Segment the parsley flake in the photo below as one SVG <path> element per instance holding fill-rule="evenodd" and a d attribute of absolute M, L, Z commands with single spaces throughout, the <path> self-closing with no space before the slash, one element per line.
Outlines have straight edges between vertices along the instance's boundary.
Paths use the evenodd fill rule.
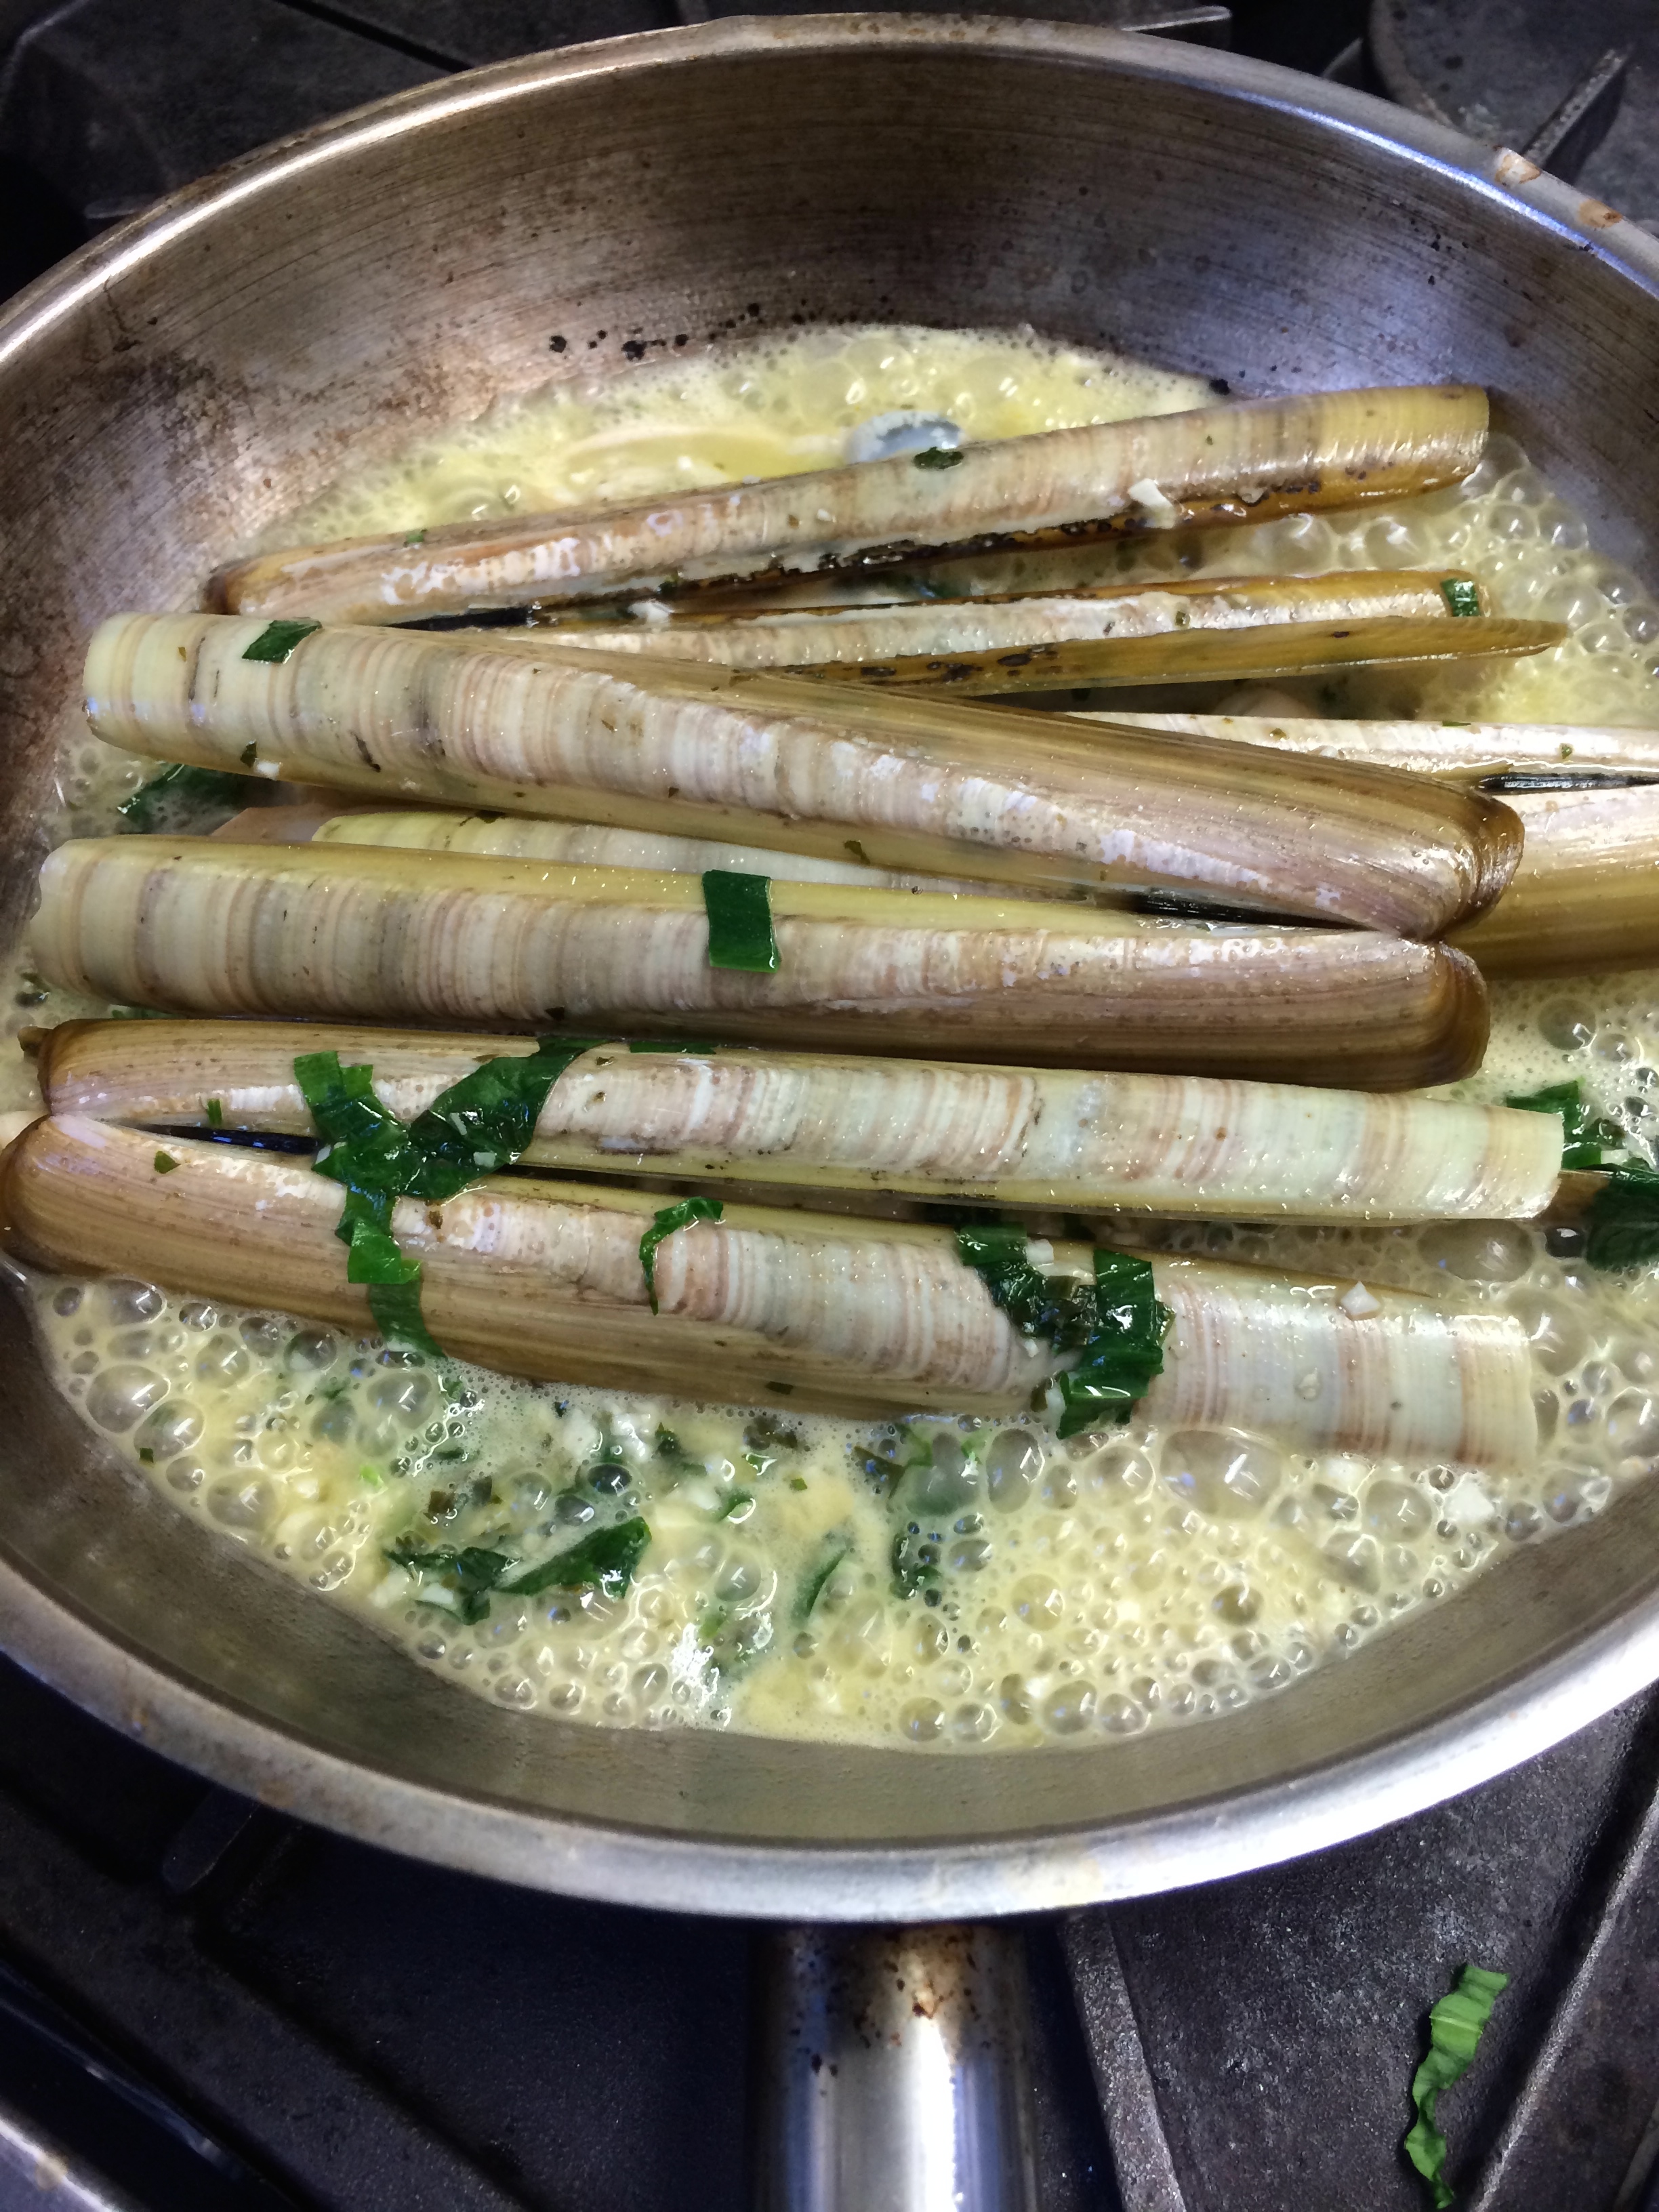
<path fill-rule="evenodd" d="M 240 658 L 248 662 L 275 664 L 285 663 L 301 641 L 322 628 L 321 623 L 314 618 L 301 617 L 271 620 L 245 649 Z"/>
<path fill-rule="evenodd" d="M 659 1246 L 667 1237 L 698 1221 L 719 1221 L 724 1211 L 721 1201 L 694 1196 L 658 1211 L 640 1242 L 639 1253 L 652 1312 L 658 1313 L 659 1309 L 654 1280 L 655 1255 Z"/>
<path fill-rule="evenodd" d="M 765 876 L 711 869 L 702 874 L 702 884 L 708 929 L 708 960 L 711 968 L 775 973 L 781 963 L 769 902 L 770 879 Z"/>

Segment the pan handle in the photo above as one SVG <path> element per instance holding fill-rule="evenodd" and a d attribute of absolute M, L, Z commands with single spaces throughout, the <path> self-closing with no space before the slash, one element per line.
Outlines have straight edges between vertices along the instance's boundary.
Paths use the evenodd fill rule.
<path fill-rule="evenodd" d="M 1002 1922 L 880 1928 L 794 1924 L 763 1930 L 757 1948 L 753 2203 L 757 2212 L 1037 2212 L 1026 1958 L 1023 1929 Z"/>

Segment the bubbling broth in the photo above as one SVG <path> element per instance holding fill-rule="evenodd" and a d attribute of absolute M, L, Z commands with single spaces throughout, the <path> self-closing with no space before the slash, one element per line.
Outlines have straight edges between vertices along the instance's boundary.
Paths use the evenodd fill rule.
<path fill-rule="evenodd" d="M 1659 1272 L 1594 1273 L 1574 1229 L 1462 1221 L 1397 1230 L 1203 1223 L 1158 1230 L 1163 1248 L 1430 1294 L 1446 1306 L 1517 1316 L 1530 1342 L 1540 1450 L 1526 1469 L 1484 1471 L 1291 1451 L 1265 1431 L 1162 1427 L 1144 1419 L 1060 1442 L 1048 1405 L 1012 1420 L 931 1416 L 884 1425 L 525 1382 L 278 1313 L 246 1311 L 138 1282 L 28 1274 L 24 1289 L 52 1374 L 92 1426 L 174 1506 L 400 1641 L 417 1661 L 507 1706 L 603 1724 L 720 1726 L 799 1737 L 957 1748 L 1082 1743 L 1239 1707 L 1454 1592 L 1512 1547 L 1574 1526 L 1659 1466 Z M 548 387 L 337 487 L 270 537 L 288 543 L 604 501 L 834 465 L 855 425 L 896 410 L 947 417 L 975 439 L 1194 407 L 1211 396 L 1201 380 L 1025 337 L 863 329 L 808 333 Z M 1091 556 L 1103 579 L 1455 566 L 1479 576 L 1499 611 L 1565 621 L 1568 643 L 1530 660 L 1431 671 L 1364 670 L 1289 689 L 1326 714 L 1659 725 L 1659 614 L 1509 441 L 1498 436 L 1464 484 L 1394 506 L 1139 541 Z M 1481 1072 L 1443 1095 L 1489 1102 L 1572 1078 L 1650 1163 L 1659 1143 L 1659 972 L 1492 988 L 1493 1038 Z M 581 1533 L 628 1510 L 648 1522 L 651 1539 L 627 1588 L 468 1600 L 391 1557 L 419 1547 L 460 1554 Z M 140 767 L 82 735 L 66 738 L 58 836 L 104 829 Z M 19 957 L 9 1029 L 97 1011 L 40 983 Z M 27 1061 L 12 1054 L 7 1103 L 30 1106 Z"/>

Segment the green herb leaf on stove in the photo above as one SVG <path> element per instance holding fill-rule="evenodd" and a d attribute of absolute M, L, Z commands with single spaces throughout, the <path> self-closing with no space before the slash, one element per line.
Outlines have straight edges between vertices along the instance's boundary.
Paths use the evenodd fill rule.
<path fill-rule="evenodd" d="M 1437 2002 L 1430 2013 L 1430 2049 L 1413 2077 L 1410 2091 L 1419 2115 L 1403 2142 L 1407 2156 L 1428 2184 L 1436 2212 L 1443 2212 L 1455 2200 L 1443 2177 L 1448 2144 L 1437 2123 L 1437 2096 L 1461 2079 L 1472 2063 L 1497 1996 L 1508 1985 L 1508 1975 L 1467 1965 L 1461 1969 L 1452 1991 Z"/>

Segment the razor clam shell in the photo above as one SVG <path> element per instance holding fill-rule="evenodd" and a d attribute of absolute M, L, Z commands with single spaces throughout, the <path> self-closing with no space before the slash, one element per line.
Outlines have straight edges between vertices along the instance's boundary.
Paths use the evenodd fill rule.
<path fill-rule="evenodd" d="M 426 801 L 795 850 L 877 867 L 1059 891 L 1159 888 L 1232 906 L 1430 936 L 1491 902 L 1513 871 L 1520 839 L 1516 818 L 1497 802 L 1384 770 L 1279 758 L 1263 749 L 1073 724 L 1060 717 L 850 690 L 846 684 L 539 647 L 506 649 L 410 632 L 340 628 L 307 635 L 280 664 L 246 660 L 260 623 L 200 615 L 114 617 L 95 633 L 87 662 L 88 714 L 97 734 L 132 750 L 340 788 L 384 805 Z M 1430 626 L 1462 632 L 1478 617 Z"/>
<path fill-rule="evenodd" d="M 1133 1209 L 1172 1216 L 1394 1223 L 1441 1218 L 1525 1218 L 1548 1205 L 1559 1176 L 1561 1134 L 1547 1115 L 1401 1097 L 1218 1079 L 991 1066 L 766 1050 L 641 1052 L 610 1043 L 585 1053 L 552 1085 L 523 1161 L 545 1168 L 771 1182 L 803 1189 L 893 1192 L 1075 1210 Z M 44 1042 L 38 1071 L 48 1109 L 141 1125 L 311 1134 L 312 1119 L 292 1071 L 297 1054 L 325 1049 L 373 1067 L 378 1096 L 406 1121 L 486 1058 L 524 1049 L 509 1040 L 289 1024 L 157 1021 L 64 1024 Z"/>
<path fill-rule="evenodd" d="M 783 668 L 883 660 L 896 656 L 951 656 L 1067 641 L 1155 637 L 1188 629 L 1233 630 L 1277 623 L 1338 622 L 1383 617 L 1443 621 L 1453 618 L 1441 586 L 1474 580 L 1452 572 L 1360 571 L 1311 577 L 1185 580 L 1151 586 L 1109 587 L 1061 596 L 1014 597 L 751 614 L 729 619 L 642 620 L 622 626 L 575 623 L 528 634 L 532 650 L 551 641 L 582 648 L 736 666 Z"/>
<path fill-rule="evenodd" d="M 428 530 L 258 555 L 220 571 L 209 583 L 208 603 L 226 611 L 380 623 L 479 608 L 892 565 L 947 548 L 963 554 L 1003 545 L 1063 544 L 1170 527 L 1262 521 L 1278 514 L 1391 498 L 1460 481 L 1479 462 L 1489 417 L 1485 392 L 1468 386 L 1390 387 L 1262 399 L 966 446 L 951 465 L 920 465 L 914 456 L 658 499 L 597 512 L 441 526 Z M 1158 506 L 1146 503 L 1145 486 L 1158 488 Z"/>
<path fill-rule="evenodd" d="M 946 1058 L 1249 1076 L 1387 1090 L 1448 1081 L 1477 1066 L 1486 1036 L 1486 1000 L 1476 969 L 1456 951 L 1376 933 L 1168 921 L 1072 906 L 774 882 L 769 895 L 781 963 L 775 974 L 711 969 L 701 884 L 693 878 L 489 859 L 345 846 L 239 847 L 214 841 L 129 836 L 65 843 L 45 861 L 31 950 L 43 975 L 106 1001 L 199 1013 L 395 1020 L 675 1036 Z"/>
<path fill-rule="evenodd" d="M 960 1412 L 1013 1411 L 1055 1364 L 1044 1346 L 1032 1358 L 945 1230 L 737 1206 L 666 1238 L 655 1255 L 659 1314 L 647 1306 L 638 1244 L 656 1209 L 653 1197 L 592 1185 L 485 1182 L 438 1206 L 400 1200 L 392 1218 L 400 1246 L 421 1262 L 427 1326 L 453 1355 L 520 1375 L 707 1398 L 711 1376 L 730 1400 L 856 1413 L 937 1406 Z M 1265 1427 L 1294 1448 L 1346 1449 L 1474 1465 L 1516 1463 L 1536 1449 L 1527 1340 L 1512 1316 L 1449 1313 L 1430 1301 L 1384 1291 L 1363 1319 L 1342 1309 L 1340 1285 L 1289 1279 L 1204 1261 L 1158 1260 L 1154 1284 L 1172 1313 L 1164 1369 L 1140 1404 L 1154 1421 Z M 37 1264 L 124 1272 L 210 1296 L 368 1327 L 367 1291 L 347 1282 L 338 1187 L 310 1170 L 261 1152 L 173 1139 L 174 1170 L 156 1173 L 155 1139 L 79 1116 L 36 1121 L 0 1160 L 0 1221 L 7 1249 Z M 1057 1250 L 1061 1268 L 1087 1267 L 1086 1250 Z"/>

